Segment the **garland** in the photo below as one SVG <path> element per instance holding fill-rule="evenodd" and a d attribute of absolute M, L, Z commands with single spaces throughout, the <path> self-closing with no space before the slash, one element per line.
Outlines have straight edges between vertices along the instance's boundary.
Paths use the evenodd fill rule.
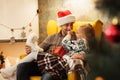
<path fill-rule="evenodd" d="M 29 32 L 31 32 L 33 30 L 31 29 L 32 23 L 38 14 L 42 12 L 41 11 L 40 9 L 36 9 L 38 10 L 35 12 L 37 12 L 31 21 L 26 25 L 20 28 L 12 28 L 4 24 L 0 24 L 2 26 L 6 28 L 10 29 L 11 33 L 12 33 L 12 37 L 10 37 L 10 43 L 13 43 L 11 44 L 15 43 L 15 39 L 14 35 L 13 35 L 15 30 L 22 30 L 21 35 L 22 38 L 25 38 L 26 36 L 26 32 L 24 30 L 29 26 L 30 27 Z"/>

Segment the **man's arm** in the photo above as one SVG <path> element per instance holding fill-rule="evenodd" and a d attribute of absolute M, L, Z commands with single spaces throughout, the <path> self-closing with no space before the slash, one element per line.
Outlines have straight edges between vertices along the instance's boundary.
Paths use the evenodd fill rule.
<path fill-rule="evenodd" d="M 51 38 L 51 36 L 47 37 L 40 45 L 39 43 L 39 47 L 41 47 L 45 52 L 48 48 L 49 50 L 49 47 L 51 43 L 50 44 Z M 25 47 L 26 52 L 28 55 L 31 51 L 31 47 L 30 46 L 26 44 Z"/>
<path fill-rule="evenodd" d="M 50 37 L 49 36 L 46 38 L 45 39 L 41 44 L 40 42 L 39 46 L 44 49 L 45 52 L 49 47 L 50 43 L 49 43 L 50 41 Z"/>

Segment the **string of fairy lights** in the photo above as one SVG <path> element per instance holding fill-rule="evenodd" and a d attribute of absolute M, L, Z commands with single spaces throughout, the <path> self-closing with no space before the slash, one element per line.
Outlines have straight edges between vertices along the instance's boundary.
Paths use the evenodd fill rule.
<path fill-rule="evenodd" d="M 4 24 L 0 24 L 1 26 L 6 28 L 10 30 L 11 32 L 10 43 L 13 43 L 11 44 L 15 43 L 15 39 L 14 34 L 15 30 L 21 30 L 21 35 L 19 35 L 23 38 L 27 37 L 26 36 L 26 34 L 25 30 L 28 26 L 29 28 L 29 32 L 33 31 L 32 30 L 31 26 L 32 28 L 32 23 L 36 17 L 37 17 L 39 13 L 41 13 L 40 9 L 37 9 L 36 13 L 32 20 L 27 24 L 24 26 L 19 28 L 15 28 L 8 26 Z"/>

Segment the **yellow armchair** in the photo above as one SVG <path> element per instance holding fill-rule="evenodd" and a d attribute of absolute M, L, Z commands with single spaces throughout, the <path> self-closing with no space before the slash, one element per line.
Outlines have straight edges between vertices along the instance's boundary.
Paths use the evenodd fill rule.
<path fill-rule="evenodd" d="M 95 36 L 98 42 L 100 41 L 102 33 L 103 25 L 103 23 L 99 20 L 98 19 L 94 21 L 76 21 L 73 25 L 73 31 L 76 31 L 77 27 L 84 24 L 90 23 L 93 27 L 95 31 Z M 48 36 L 52 34 L 56 33 L 60 31 L 60 29 L 57 25 L 57 22 L 54 20 L 50 20 L 49 22 L 48 20 L 47 28 L 47 32 Z M 68 74 L 68 80 L 77 80 L 76 77 L 76 73 L 74 72 L 70 72 L 72 73 Z M 30 80 L 41 80 L 41 77 L 39 76 L 32 76 L 31 75 Z M 21 55 L 20 58 L 24 58 L 22 57 L 26 56 L 25 53 L 24 55 Z"/>
<path fill-rule="evenodd" d="M 76 21 L 73 25 L 73 31 L 76 31 L 77 27 L 84 24 L 88 24 L 88 23 L 92 25 L 95 31 L 95 36 L 97 41 L 99 42 L 101 38 L 103 27 L 103 23 L 98 19 L 94 21 Z M 56 33 L 60 31 L 60 29 L 57 25 L 57 22 L 54 20 L 50 20 L 49 22 L 48 20 L 47 28 L 47 32 L 48 36 L 52 34 Z"/>

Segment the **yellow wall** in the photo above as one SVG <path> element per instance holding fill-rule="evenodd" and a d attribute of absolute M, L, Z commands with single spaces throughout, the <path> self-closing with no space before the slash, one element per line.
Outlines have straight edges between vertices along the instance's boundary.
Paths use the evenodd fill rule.
<path fill-rule="evenodd" d="M 8 42 L 6 43 L 0 43 L 0 52 L 3 51 L 3 56 L 4 54 L 5 58 L 7 57 L 10 61 L 10 62 L 12 65 L 16 63 L 16 59 L 19 58 L 20 55 L 24 53 L 25 53 L 25 42 L 17 42 L 13 44 L 11 44 Z"/>
<path fill-rule="evenodd" d="M 23 53 L 25 53 L 25 42 L 17 42 L 13 44 L 5 43 L 0 43 L 0 51 L 3 51 L 3 54 L 6 56 L 11 56 L 16 57 Z"/>

